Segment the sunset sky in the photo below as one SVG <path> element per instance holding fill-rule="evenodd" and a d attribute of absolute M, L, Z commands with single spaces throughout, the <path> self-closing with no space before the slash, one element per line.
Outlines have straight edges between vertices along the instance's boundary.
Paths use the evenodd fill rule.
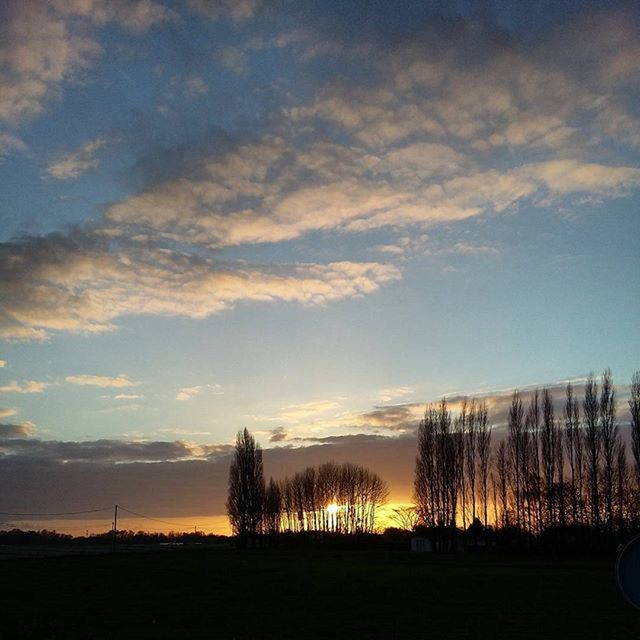
<path fill-rule="evenodd" d="M 0 502 L 2 512 L 75 511 L 117 503 L 160 517 L 222 515 L 231 443 L 237 430 L 246 426 L 267 449 L 266 471 L 277 475 L 330 459 L 369 463 L 391 485 L 393 501 L 409 500 L 415 444 L 412 433 L 426 402 L 448 395 L 484 394 L 498 425 L 511 388 L 554 385 L 611 367 L 622 400 L 632 372 L 640 367 L 640 12 L 636 2 L 416 2 L 208 0 L 4 0 L 0 10 Z"/>

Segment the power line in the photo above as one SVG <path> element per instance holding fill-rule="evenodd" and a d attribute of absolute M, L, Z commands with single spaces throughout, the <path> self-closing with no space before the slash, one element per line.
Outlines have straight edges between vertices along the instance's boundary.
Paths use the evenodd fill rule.
<path fill-rule="evenodd" d="M 44 517 L 57 516 L 78 515 L 108 511 L 112 510 L 113 507 L 107 507 L 103 508 L 83 511 L 66 512 L 50 513 L 16 513 L 0 512 L 0 515 L 4 516 L 17 517 Z"/>
<path fill-rule="evenodd" d="M 178 527 L 182 527 L 186 529 L 191 529 L 196 525 L 192 524 L 188 525 L 179 523 L 175 523 L 166 521 L 139 513 L 126 508 L 119 504 L 119 509 L 126 512 L 136 516 L 171 526 Z"/>

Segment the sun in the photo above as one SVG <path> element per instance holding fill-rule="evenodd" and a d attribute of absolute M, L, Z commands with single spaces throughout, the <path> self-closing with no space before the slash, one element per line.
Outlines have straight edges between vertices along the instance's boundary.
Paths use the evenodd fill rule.
<path fill-rule="evenodd" d="M 327 513 L 331 515 L 335 515 L 338 511 L 339 508 L 337 504 L 333 503 L 330 503 L 326 508 Z"/>

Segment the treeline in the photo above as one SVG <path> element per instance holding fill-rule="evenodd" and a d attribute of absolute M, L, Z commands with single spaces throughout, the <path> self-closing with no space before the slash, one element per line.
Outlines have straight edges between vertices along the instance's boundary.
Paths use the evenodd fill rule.
<path fill-rule="evenodd" d="M 503 530 L 513 528 L 530 536 L 537 536 L 551 529 L 587 527 L 611 538 L 623 538 L 629 530 L 640 525 L 640 371 L 633 376 L 629 401 L 631 419 L 632 465 L 625 444 L 620 437 L 616 411 L 616 396 L 611 372 L 606 370 L 599 384 L 593 374 L 586 380 L 583 399 L 577 398 L 571 384 L 567 384 L 561 416 L 556 414 L 550 389 L 532 392 L 527 403 L 518 391 L 513 394 L 508 413 L 506 437 L 493 445 L 486 404 L 478 401 L 464 402 L 458 415 L 454 417 L 445 400 L 428 407 L 418 429 L 418 449 L 414 483 L 417 520 L 421 525 L 432 528 L 454 528 L 474 523 Z"/>
<path fill-rule="evenodd" d="M 356 464 L 327 462 L 317 467 L 308 467 L 302 471 L 281 480 L 271 479 L 265 484 L 261 448 L 246 429 L 238 433 L 234 458 L 230 466 L 227 510 L 234 534 L 244 543 L 248 538 L 261 534 L 275 534 L 283 532 L 330 532 L 348 534 L 366 534 L 375 531 L 376 513 L 388 497 L 388 488 L 376 473 Z"/>
<path fill-rule="evenodd" d="M 0 545 L 43 545 L 92 544 L 96 543 L 108 545 L 112 545 L 114 536 L 113 531 L 82 536 L 76 536 L 46 529 L 34 530 L 24 530 L 17 528 L 7 530 L 0 530 Z M 171 531 L 167 533 L 129 530 L 117 530 L 117 543 L 143 544 L 164 543 L 217 543 L 228 542 L 229 538 L 223 535 L 201 532 L 193 532 Z"/>

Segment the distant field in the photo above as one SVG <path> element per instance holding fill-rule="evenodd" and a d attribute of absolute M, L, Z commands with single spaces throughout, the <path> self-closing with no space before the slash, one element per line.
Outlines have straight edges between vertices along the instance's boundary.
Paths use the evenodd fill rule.
<path fill-rule="evenodd" d="M 589 639 L 640 638 L 640 613 L 628 606 L 617 593 L 610 560 L 593 560 L 492 557 L 416 557 L 404 552 L 311 550 L 193 551 L 183 549 L 175 552 L 5 560 L 0 565 L 1 638 L 225 638 L 248 639 L 273 638 L 422 638 Z"/>

